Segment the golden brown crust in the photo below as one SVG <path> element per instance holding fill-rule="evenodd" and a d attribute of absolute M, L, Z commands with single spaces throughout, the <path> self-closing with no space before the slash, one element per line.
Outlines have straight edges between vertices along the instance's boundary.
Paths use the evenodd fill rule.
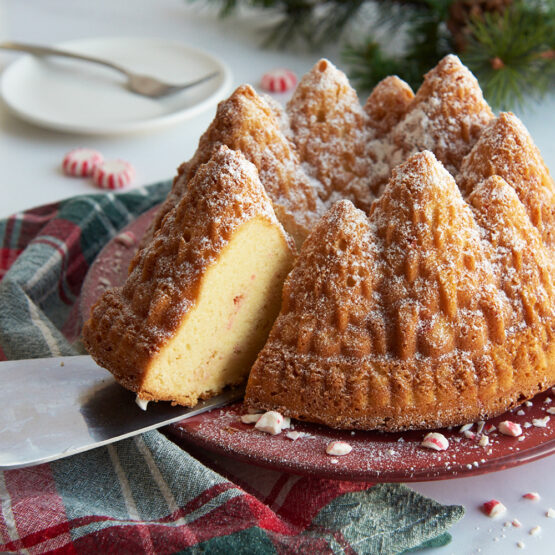
<path fill-rule="evenodd" d="M 217 147 L 223 144 L 232 149 L 240 150 L 258 169 L 261 181 L 271 199 L 278 218 L 300 246 L 321 215 L 336 201 L 346 197 L 366 213 L 389 177 L 393 168 L 414 153 L 424 149 L 431 150 L 452 171 L 457 170 L 464 155 L 470 150 L 483 126 L 493 117 L 474 77 L 455 56 L 447 56 L 428 75 L 415 97 L 408 85 L 394 76 L 379 83 L 363 108 L 344 74 L 325 59 L 320 60 L 301 80 L 285 111 L 269 99 L 261 97 L 248 85 L 241 86 L 225 101 L 219 105 L 215 119 L 200 140 L 198 148 L 192 159 L 181 166 L 172 190 L 147 236 L 151 237 L 166 213 L 184 193 L 188 181 Z"/>
<path fill-rule="evenodd" d="M 464 201 L 454 181 L 430 152 L 415 155 L 394 171 L 390 182 L 368 218 L 346 201 L 339 202 L 324 216 L 303 246 L 300 256 L 284 287 L 282 311 L 250 375 L 245 403 L 250 407 L 281 410 L 287 415 L 338 427 L 394 430 L 454 425 L 497 414 L 555 383 L 555 301 L 549 257 L 516 196 L 498 177 L 481 184 L 471 199 L 473 210 Z"/>
<path fill-rule="evenodd" d="M 270 105 L 254 91 L 250 85 L 242 85 L 229 98 L 219 104 L 215 119 L 201 138 L 196 152 L 191 160 L 181 165 L 171 191 L 155 220 L 152 229 L 156 229 L 165 215 L 179 200 L 185 192 L 189 181 L 201 165 L 207 162 L 215 151 L 222 145 L 241 152 L 258 169 L 259 177 L 272 201 L 276 213 L 286 230 L 301 244 L 314 222 L 323 213 L 324 208 L 307 176 L 299 170 L 299 159 L 293 147 L 283 134 L 276 112 L 279 108 L 274 104 Z"/>
<path fill-rule="evenodd" d="M 201 278 L 207 268 L 218 256 L 235 230 L 243 223 L 256 217 L 263 218 L 279 226 L 269 199 L 258 178 L 256 168 L 244 159 L 241 153 L 221 147 L 208 162 L 199 168 L 179 203 L 167 213 L 151 243 L 137 253 L 130 266 L 130 273 L 124 286 L 107 291 L 95 305 L 83 331 L 83 340 L 88 351 L 99 364 L 109 369 L 122 384 L 136 392 L 140 388 L 142 375 L 149 362 L 176 329 L 184 313 L 195 303 Z"/>
<path fill-rule="evenodd" d="M 164 244 L 181 232 L 175 228 L 176 214 L 185 210 L 182 198 L 202 204 L 198 191 L 207 171 L 203 165 L 223 144 L 240 151 L 255 165 L 278 218 L 300 245 L 309 233 L 298 262 L 284 286 L 282 311 L 250 375 L 246 401 L 250 407 L 280 410 L 286 414 L 335 427 L 395 430 L 452 425 L 494 416 L 555 383 L 555 331 L 554 252 L 555 185 L 525 128 L 512 113 L 494 117 L 471 73 L 453 56 L 447 56 L 428 74 L 416 95 L 397 77 L 382 80 L 362 107 L 344 75 L 326 60 L 320 60 L 302 80 L 284 112 L 274 101 L 258 96 L 249 85 L 239 87 L 231 97 L 219 105 L 216 118 L 201 139 L 195 156 L 180 167 L 174 186 L 155 223 L 153 244 L 134 259 L 129 287 L 109 295 L 86 333 L 98 343 L 96 355 L 119 368 L 118 379 L 133 390 L 142 366 L 155 352 L 160 337 L 171 333 L 181 305 L 194 299 L 197 274 L 169 275 L 153 270 L 164 256 Z M 212 246 L 226 229 L 214 223 L 199 230 Z M 165 283 L 184 279 L 185 293 L 167 292 Z M 191 267 L 187 245 L 179 262 Z M 127 363 L 118 362 L 127 349 L 134 354 Z M 174 244 L 167 252 L 182 252 Z M 251 199 L 262 198 L 257 188 Z M 448 171 L 456 178 L 464 198 Z M 141 321 L 149 322 L 144 334 Z"/>
<path fill-rule="evenodd" d="M 378 83 L 367 100 L 364 109 L 367 114 L 369 119 L 368 124 L 373 131 L 372 136 L 376 139 L 380 139 L 386 136 L 403 117 L 407 111 L 415 95 L 410 86 L 405 82 L 395 76 L 390 76 Z"/>
<path fill-rule="evenodd" d="M 516 192 L 518 197 L 525 207 L 532 224 L 538 229 L 544 241 L 551 249 L 555 249 L 555 184 L 528 132 L 520 120 L 513 113 L 502 113 L 486 127 L 474 147 L 464 160 L 461 166 L 457 181 L 463 192 L 468 194 L 483 180 L 490 176 L 497 175 L 503 178 Z"/>

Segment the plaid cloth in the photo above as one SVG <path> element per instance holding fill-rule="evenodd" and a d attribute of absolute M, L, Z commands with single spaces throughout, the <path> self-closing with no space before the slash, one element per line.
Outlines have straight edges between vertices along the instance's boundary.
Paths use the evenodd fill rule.
<path fill-rule="evenodd" d="M 352 483 L 297 476 L 260 468 L 202 452 L 193 447 L 185 451 L 156 431 L 48 464 L 0 473 L 0 552 L 33 553 L 57 552 L 64 553 L 279 553 L 397 553 L 419 547 L 443 545 L 451 540 L 446 530 L 463 515 L 463 507 L 441 505 L 399 484 Z M 80 323 L 77 309 L 79 293 L 86 271 L 103 245 L 136 216 L 163 200 L 170 186 L 165 182 L 122 194 L 86 195 L 20 213 L 0 222 L 0 358 L 7 359 L 68 355 L 82 352 L 79 342 Z"/>

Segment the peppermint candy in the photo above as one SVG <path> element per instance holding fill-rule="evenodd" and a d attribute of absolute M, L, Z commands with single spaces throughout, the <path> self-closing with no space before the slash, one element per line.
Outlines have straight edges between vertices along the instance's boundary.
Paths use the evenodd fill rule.
<path fill-rule="evenodd" d="M 340 441 L 332 441 L 327 445 L 326 450 L 326 454 L 334 456 L 343 456 L 349 454 L 352 450 L 352 446 L 346 442 Z"/>
<path fill-rule="evenodd" d="M 294 88 L 297 82 L 296 76 L 292 71 L 285 69 L 276 69 L 264 74 L 261 79 L 261 86 L 266 92 L 281 93 L 286 92 Z"/>
<path fill-rule="evenodd" d="M 520 436 L 522 433 L 522 429 L 520 425 L 512 421 L 506 421 L 500 422 L 499 426 L 499 430 L 501 434 L 514 437 Z"/>
<path fill-rule="evenodd" d="M 103 189 L 108 189 L 112 190 L 116 189 L 120 189 L 130 184 L 133 180 L 135 175 L 135 171 L 132 165 L 125 161 L 121 160 L 113 160 L 109 161 L 106 161 L 96 166 L 93 173 L 93 179 L 96 186 Z"/>
<path fill-rule="evenodd" d="M 421 444 L 423 448 L 424 447 L 439 451 L 446 450 L 449 445 L 447 438 L 443 434 L 436 432 L 429 432 L 424 438 Z"/>
<path fill-rule="evenodd" d="M 290 417 L 285 417 L 277 411 L 269 411 L 260 416 L 255 425 L 255 428 L 271 435 L 278 435 L 282 430 L 290 427 Z"/>
<path fill-rule="evenodd" d="M 96 167 L 103 162 L 103 157 L 101 153 L 93 149 L 87 148 L 76 148 L 67 153 L 63 159 L 62 166 L 64 173 L 70 176 L 81 177 L 87 177 L 92 175 Z"/>
<path fill-rule="evenodd" d="M 483 510 L 485 514 L 491 518 L 495 518 L 502 515 L 506 513 L 507 509 L 500 501 L 493 499 L 484 503 L 483 504 Z"/>

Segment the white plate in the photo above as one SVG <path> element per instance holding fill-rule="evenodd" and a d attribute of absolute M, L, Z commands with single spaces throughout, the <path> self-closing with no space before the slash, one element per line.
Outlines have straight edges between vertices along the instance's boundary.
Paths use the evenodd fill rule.
<path fill-rule="evenodd" d="M 71 41 L 56 45 L 60 48 L 113 61 L 133 71 L 151 75 L 175 84 L 194 80 L 217 70 L 218 76 L 196 87 L 161 99 L 153 99 L 132 93 L 125 88 L 125 77 L 117 72 L 94 64 L 55 57 L 40 58 L 25 54 L 4 71 L 0 87 L 0 93 L 10 110 L 23 119 L 40 126 L 63 131 L 92 134 L 112 134 L 142 131 L 188 119 L 211 107 L 228 93 L 231 85 L 231 72 L 221 61 L 206 53 L 178 42 L 155 38 L 120 38 L 99 38 Z"/>

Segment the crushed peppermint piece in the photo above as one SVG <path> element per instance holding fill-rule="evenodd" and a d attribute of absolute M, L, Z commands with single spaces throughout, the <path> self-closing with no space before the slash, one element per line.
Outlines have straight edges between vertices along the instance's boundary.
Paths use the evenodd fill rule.
<path fill-rule="evenodd" d="M 340 461 L 338 459 L 332 458 L 331 457 L 330 461 L 332 464 L 336 464 Z"/>
<path fill-rule="evenodd" d="M 484 447 L 488 445 L 489 444 L 489 440 L 488 436 L 484 435 L 482 435 L 479 440 L 478 443 L 481 447 Z"/>
<path fill-rule="evenodd" d="M 519 541 L 516 543 L 517 547 L 522 548 L 526 547 L 525 546 L 524 542 L 520 541 Z"/>
<path fill-rule="evenodd" d="M 522 410 L 518 410 L 516 414 L 520 416 L 524 416 L 525 414 L 525 412 L 521 409 Z"/>
<path fill-rule="evenodd" d="M 546 417 L 539 419 L 533 419 L 532 421 L 532 425 L 536 427 L 543 428 L 545 428 L 551 417 L 547 416 Z"/>
<path fill-rule="evenodd" d="M 549 414 L 554 415 L 555 413 L 555 407 L 551 407 L 546 410 L 546 412 Z"/>
<path fill-rule="evenodd" d="M 517 519 L 515 517 L 511 523 L 513 527 L 514 527 L 518 528 L 522 526 L 521 522 Z"/>
<path fill-rule="evenodd" d="M 144 411 L 146 411 L 149 401 L 144 399 L 141 399 L 137 394 L 135 401 L 138 406 Z"/>
<path fill-rule="evenodd" d="M 461 433 L 463 433 L 471 429 L 474 425 L 473 423 L 468 423 L 464 425 L 459 429 L 460 434 Z"/>
<path fill-rule="evenodd" d="M 485 425 L 485 421 L 479 421 L 477 424 L 477 434 L 481 434 L 484 429 Z"/>
<path fill-rule="evenodd" d="M 262 417 L 262 413 L 257 413 L 259 414 L 245 414 L 241 415 L 241 422 L 245 424 L 256 424 L 261 417 Z"/>
<path fill-rule="evenodd" d="M 546 511 L 545 516 L 548 518 L 554 518 L 555 520 L 555 509 L 551 508 L 550 508 Z"/>
<path fill-rule="evenodd" d="M 502 515 L 506 513 L 507 509 L 500 501 L 493 499 L 489 501 L 484 503 L 482 507 L 485 514 L 491 518 L 495 518 Z"/>
<path fill-rule="evenodd" d="M 294 441 L 300 438 L 310 437 L 310 434 L 309 434 L 305 432 L 293 431 L 289 431 L 284 435 L 289 439 L 290 439 Z"/>
<path fill-rule="evenodd" d="M 533 406 L 533 402 L 531 401 L 526 401 L 524 404 L 528 407 L 529 407 Z"/>
<path fill-rule="evenodd" d="M 540 496 L 539 493 L 535 492 L 529 492 L 522 495 L 523 498 L 533 501 L 537 501 L 540 500 Z"/>
<path fill-rule="evenodd" d="M 420 446 L 440 451 L 446 450 L 449 446 L 449 443 L 446 437 L 442 434 L 438 432 L 429 432 L 424 438 Z"/>
<path fill-rule="evenodd" d="M 346 442 L 340 441 L 333 441 L 328 444 L 326 448 L 326 452 L 328 455 L 339 456 L 343 456 L 349 454 L 352 450 L 352 446 Z"/>
<path fill-rule="evenodd" d="M 529 534 L 532 535 L 537 535 L 541 532 L 541 528 L 538 524 L 537 526 L 535 526 L 529 530 Z"/>
<path fill-rule="evenodd" d="M 475 439 L 476 435 L 475 433 L 469 430 L 465 430 L 463 433 L 464 436 L 469 439 Z"/>
<path fill-rule="evenodd" d="M 268 411 L 261 416 L 255 424 L 255 428 L 266 433 L 273 435 L 277 435 L 282 431 L 284 423 L 284 417 L 279 412 L 275 411 Z"/>
<path fill-rule="evenodd" d="M 520 442 L 525 440 L 525 436 L 520 436 L 519 438 L 518 436 L 518 441 Z"/>
<path fill-rule="evenodd" d="M 126 231 L 119 234 L 115 237 L 115 241 L 127 247 L 131 247 L 135 245 L 137 241 L 135 234 L 131 231 Z"/>
<path fill-rule="evenodd" d="M 347 455 L 354 449 L 345 441 L 331 441 L 326 447 L 326 453 L 329 455 L 333 455 L 337 457 L 342 457 L 343 455 Z"/>
<path fill-rule="evenodd" d="M 522 429 L 520 425 L 514 422 L 506 420 L 499 424 L 499 431 L 504 435 L 514 437 L 519 437 L 522 433 Z"/>
<path fill-rule="evenodd" d="M 493 432 L 497 429 L 495 425 L 491 424 L 489 424 L 485 426 L 484 430 L 483 430 L 485 434 L 489 434 Z"/>
<path fill-rule="evenodd" d="M 530 422 L 525 422 L 523 425 L 524 428 L 528 428 L 532 427 L 532 423 Z"/>
<path fill-rule="evenodd" d="M 546 397 L 543 402 L 544 404 L 548 404 L 552 403 L 552 399 L 550 397 Z"/>

